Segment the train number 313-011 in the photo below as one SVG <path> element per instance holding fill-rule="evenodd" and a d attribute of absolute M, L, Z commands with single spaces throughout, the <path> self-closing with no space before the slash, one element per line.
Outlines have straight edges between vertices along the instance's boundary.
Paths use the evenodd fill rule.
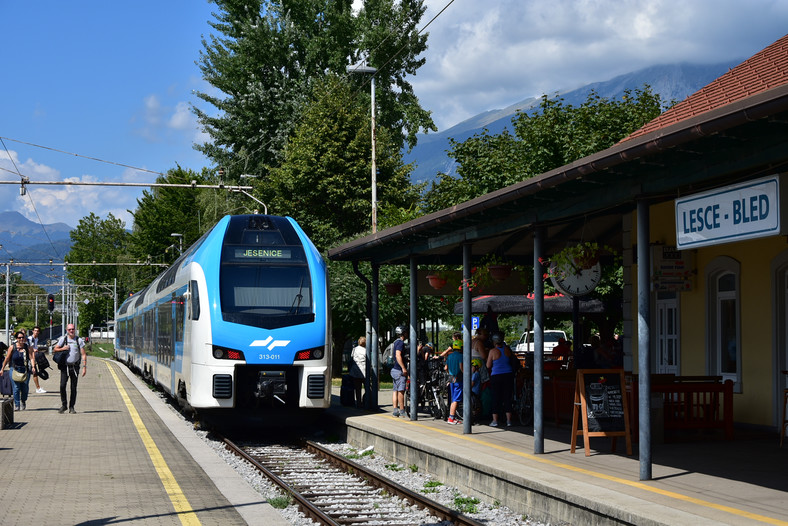
<path fill-rule="evenodd" d="M 259 354 L 257 359 L 264 360 L 278 360 L 282 357 L 281 356 L 277 354 Z"/>

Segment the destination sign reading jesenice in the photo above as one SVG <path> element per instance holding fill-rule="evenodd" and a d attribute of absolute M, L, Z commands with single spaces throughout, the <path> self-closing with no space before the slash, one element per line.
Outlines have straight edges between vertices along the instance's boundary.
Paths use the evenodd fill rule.
<path fill-rule="evenodd" d="M 260 247 L 256 248 L 235 248 L 235 259 L 291 259 L 291 249 L 275 248 L 265 248 Z"/>

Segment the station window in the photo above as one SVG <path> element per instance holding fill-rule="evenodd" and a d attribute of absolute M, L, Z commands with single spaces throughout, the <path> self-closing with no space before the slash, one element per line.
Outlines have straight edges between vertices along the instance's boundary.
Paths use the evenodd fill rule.
<path fill-rule="evenodd" d="M 709 343 L 708 366 L 710 374 L 721 376 L 724 382 L 729 379 L 734 382 L 734 392 L 741 392 L 741 343 L 740 320 L 740 264 L 730 257 L 719 257 L 712 261 L 706 269 L 707 287 L 709 294 L 707 305 L 708 313 L 708 339 Z"/>

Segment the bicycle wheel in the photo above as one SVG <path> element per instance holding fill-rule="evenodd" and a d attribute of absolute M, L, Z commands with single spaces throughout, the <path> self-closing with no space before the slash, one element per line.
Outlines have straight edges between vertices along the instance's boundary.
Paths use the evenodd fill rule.
<path fill-rule="evenodd" d="M 475 424 L 479 422 L 482 415 L 482 404 L 480 398 L 475 395 L 471 395 L 472 407 L 472 423 Z"/>
<path fill-rule="evenodd" d="M 406 387 L 404 401 L 404 405 L 406 414 L 410 417 L 411 415 L 410 392 L 411 384 L 409 378 L 406 382 Z"/>
<path fill-rule="evenodd" d="M 447 420 L 449 415 L 449 409 L 443 394 L 442 395 L 441 391 L 446 391 L 441 389 L 437 386 L 432 386 L 432 396 L 435 405 L 434 408 L 433 416 L 437 419 Z"/>
<path fill-rule="evenodd" d="M 533 422 L 533 394 L 532 387 L 527 381 L 522 387 L 516 403 L 515 410 L 521 425 L 526 426 Z"/>

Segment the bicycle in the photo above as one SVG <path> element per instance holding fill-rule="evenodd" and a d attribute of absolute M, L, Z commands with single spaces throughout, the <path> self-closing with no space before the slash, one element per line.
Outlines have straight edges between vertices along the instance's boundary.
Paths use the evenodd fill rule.
<path fill-rule="evenodd" d="M 431 360 L 424 366 L 417 367 L 417 409 L 422 408 L 436 419 L 446 420 L 449 414 L 447 400 L 447 388 L 448 379 L 443 369 L 443 360 Z M 406 384 L 405 403 L 406 414 L 411 415 L 410 395 L 411 383 L 410 378 Z"/>
<path fill-rule="evenodd" d="M 521 425 L 526 426 L 533 422 L 533 392 L 534 388 L 533 379 L 533 370 L 524 368 L 518 371 L 515 377 L 515 394 L 514 411 Z"/>

